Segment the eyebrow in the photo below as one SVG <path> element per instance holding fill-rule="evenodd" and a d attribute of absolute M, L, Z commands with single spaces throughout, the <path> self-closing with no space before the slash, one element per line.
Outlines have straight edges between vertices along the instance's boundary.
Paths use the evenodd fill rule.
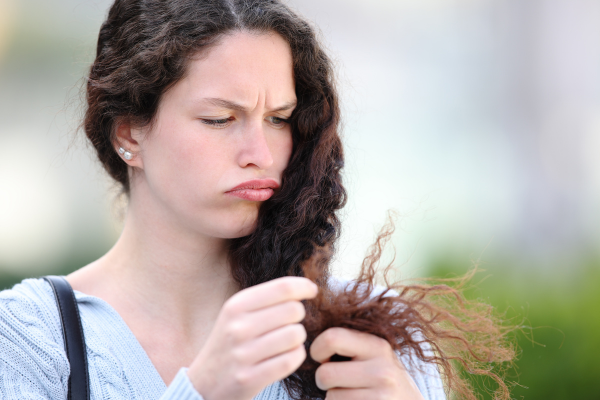
<path fill-rule="evenodd" d="M 235 102 L 219 98 L 206 98 L 203 100 L 216 106 L 221 107 L 228 109 L 233 110 L 245 112 L 249 110 L 247 108 Z M 294 108 L 297 104 L 297 99 L 289 102 L 285 103 L 281 106 L 269 111 L 274 112 L 285 111 Z"/>

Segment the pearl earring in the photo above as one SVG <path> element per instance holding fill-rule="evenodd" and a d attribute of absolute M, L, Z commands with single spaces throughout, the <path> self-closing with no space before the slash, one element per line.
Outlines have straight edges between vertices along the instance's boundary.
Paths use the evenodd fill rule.
<path fill-rule="evenodd" d="M 131 152 L 127 151 L 121 147 L 120 147 L 118 151 L 126 160 L 131 160 L 133 156 Z"/>

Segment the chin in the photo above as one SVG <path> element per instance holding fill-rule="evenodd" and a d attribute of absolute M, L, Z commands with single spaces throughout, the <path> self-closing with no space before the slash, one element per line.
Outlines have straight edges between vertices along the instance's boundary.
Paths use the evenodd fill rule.
<path fill-rule="evenodd" d="M 253 213 L 253 215 L 249 215 L 243 218 L 233 218 L 226 221 L 220 221 L 219 226 L 215 228 L 217 231 L 215 235 L 225 239 L 233 239 L 248 236 L 256 230 L 258 213 Z"/>
<path fill-rule="evenodd" d="M 222 229 L 217 233 L 213 236 L 224 238 L 222 239 L 234 239 L 243 237 L 252 234 L 256 228 L 256 223 L 251 226 L 244 226 L 240 228 L 236 229 L 230 229 L 224 230 Z"/>
<path fill-rule="evenodd" d="M 232 239 L 234 238 L 238 238 L 250 235 L 251 234 L 255 231 L 256 227 L 256 224 L 252 225 L 254 226 L 249 227 L 245 227 L 245 228 L 240 230 L 237 234 L 232 237 Z"/>

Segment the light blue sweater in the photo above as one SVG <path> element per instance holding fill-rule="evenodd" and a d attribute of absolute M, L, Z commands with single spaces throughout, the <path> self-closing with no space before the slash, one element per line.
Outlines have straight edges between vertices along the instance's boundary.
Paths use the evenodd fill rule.
<path fill-rule="evenodd" d="M 67 387 L 70 368 L 65 351 L 60 319 L 52 290 L 44 279 L 26 279 L 11 289 L 0 292 L 0 400 L 62 400 L 67 398 Z M 142 347 L 119 314 L 105 300 L 75 291 L 83 326 L 88 356 L 91 400 L 155 400 L 204 400 L 195 389 L 186 375 L 187 368 L 182 367 L 171 384 L 167 387 Z M 413 359 L 403 361 L 426 400 L 446 400 L 437 368 Z M 290 400 L 281 382 L 275 382 L 262 391 L 254 400 Z"/>

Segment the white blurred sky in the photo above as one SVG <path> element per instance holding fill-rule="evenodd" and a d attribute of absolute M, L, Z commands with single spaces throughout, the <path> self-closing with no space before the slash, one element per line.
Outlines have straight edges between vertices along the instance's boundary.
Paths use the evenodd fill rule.
<path fill-rule="evenodd" d="M 339 70 L 344 112 L 344 135 L 347 155 L 346 184 L 351 197 L 343 213 L 344 229 L 336 265 L 347 275 L 358 265 L 390 208 L 404 214 L 394 241 L 400 262 L 410 259 L 407 269 L 422 274 L 420 267 L 439 254 L 476 258 L 487 246 L 484 258 L 504 254 L 544 260 L 560 255 L 582 253 L 599 245 L 600 211 L 600 2 L 596 0 L 306 0 L 289 2 L 319 26 Z M 78 85 L 93 54 L 97 31 L 110 2 L 103 0 L 0 0 L 0 269 L 35 268 L 41 272 L 55 268 L 68 257 L 97 248 L 108 248 L 118 234 L 111 204 L 110 184 L 82 139 L 74 136 L 81 107 Z"/>

